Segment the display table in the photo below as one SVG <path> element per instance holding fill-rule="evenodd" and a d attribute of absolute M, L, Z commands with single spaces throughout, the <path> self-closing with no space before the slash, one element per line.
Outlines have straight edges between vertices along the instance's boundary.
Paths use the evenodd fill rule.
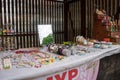
<path fill-rule="evenodd" d="M 116 45 L 110 48 L 104 49 L 95 49 L 91 52 L 83 55 L 84 54 L 80 55 L 72 55 L 68 57 L 67 56 L 64 60 L 60 61 L 47 65 L 45 65 L 40 68 L 13 68 L 9 70 L 1 70 L 0 73 L 0 79 L 3 80 L 19 80 L 17 79 L 22 80 L 22 79 L 29 80 L 33 79 L 36 80 L 83 80 L 79 78 L 78 79 L 78 75 L 83 74 L 78 72 L 83 68 L 86 68 L 85 67 L 85 65 L 88 64 L 93 64 L 93 65 L 96 64 L 95 69 L 96 70 L 94 74 L 95 74 L 94 80 L 96 79 L 97 74 L 99 66 L 99 61 L 100 59 L 105 57 L 108 56 L 120 53 L 120 46 Z M 91 79 L 87 79 L 85 80 L 89 80 Z M 90 66 L 92 67 L 92 65 Z M 82 68 L 80 68 L 81 66 Z M 77 70 L 79 71 L 76 71 Z"/>

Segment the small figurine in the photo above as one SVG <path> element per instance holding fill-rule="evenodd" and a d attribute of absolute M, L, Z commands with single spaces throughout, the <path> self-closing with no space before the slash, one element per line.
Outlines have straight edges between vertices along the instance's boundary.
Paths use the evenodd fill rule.
<path fill-rule="evenodd" d="M 76 39 L 76 43 L 82 45 L 87 45 L 87 40 L 82 36 L 77 36 Z"/>
<path fill-rule="evenodd" d="M 48 49 L 50 52 L 57 53 L 58 49 L 58 45 L 54 44 L 50 45 L 49 45 Z"/>

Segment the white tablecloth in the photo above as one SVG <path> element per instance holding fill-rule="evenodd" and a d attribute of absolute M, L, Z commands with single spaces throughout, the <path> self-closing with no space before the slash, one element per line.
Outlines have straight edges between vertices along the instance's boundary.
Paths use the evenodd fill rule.
<path fill-rule="evenodd" d="M 98 60 L 107 56 L 110 56 L 111 55 L 120 53 L 120 46 L 116 45 L 114 46 L 110 47 L 112 48 L 102 49 L 96 49 L 96 51 L 83 55 L 79 56 L 81 55 L 73 55 L 65 58 L 64 60 L 57 62 L 47 65 L 43 66 L 40 68 L 18 68 L 20 69 L 16 68 L 13 68 L 9 70 L 1 70 L 0 73 L 0 80 L 14 80 L 18 79 L 16 80 L 20 79 L 18 80 L 26 79 L 30 80 L 30 78 L 41 77 L 48 76 L 46 75 L 54 74 L 54 73 L 63 71 L 69 69 L 80 66 L 80 65 L 93 61 Z"/>

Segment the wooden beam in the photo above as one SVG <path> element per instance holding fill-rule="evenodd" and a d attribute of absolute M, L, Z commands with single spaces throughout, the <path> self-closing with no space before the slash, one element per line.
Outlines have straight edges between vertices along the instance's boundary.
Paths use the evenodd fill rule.
<path fill-rule="evenodd" d="M 68 0 L 64 0 L 64 40 L 67 41 L 68 41 L 68 8 L 69 10 L 68 6 L 69 8 L 67 1 Z"/>
<path fill-rule="evenodd" d="M 60 0 L 62 1 L 58 0 L 46 0 L 44 1 L 49 1 L 58 2 L 63 3 L 65 1 Z"/>
<path fill-rule="evenodd" d="M 82 1 L 80 0 L 67 0 L 68 3 L 73 3 L 77 1 Z"/>
<path fill-rule="evenodd" d="M 2 0 L 0 0 L 0 29 L 2 25 Z"/>
<path fill-rule="evenodd" d="M 85 37 L 86 37 L 86 0 L 81 0 L 81 16 L 82 14 L 81 19 L 81 35 Z"/>

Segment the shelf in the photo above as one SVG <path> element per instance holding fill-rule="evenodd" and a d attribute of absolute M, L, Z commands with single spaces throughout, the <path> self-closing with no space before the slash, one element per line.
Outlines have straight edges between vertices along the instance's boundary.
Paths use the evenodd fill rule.
<path fill-rule="evenodd" d="M 0 35 L 1 36 L 27 36 L 36 35 L 36 33 L 31 33 L 27 34 L 13 34 L 9 35 L 11 34 L 5 35 Z"/>
<path fill-rule="evenodd" d="M 108 31 L 106 26 L 104 25 L 103 24 L 101 20 L 99 19 L 98 18 L 96 12 L 94 15 L 94 23 L 93 30 L 93 34 L 92 38 L 96 39 L 100 41 L 104 40 L 104 38 L 109 38 L 111 42 L 120 43 L 120 31 Z M 109 27 L 111 27 L 110 24 Z"/>

